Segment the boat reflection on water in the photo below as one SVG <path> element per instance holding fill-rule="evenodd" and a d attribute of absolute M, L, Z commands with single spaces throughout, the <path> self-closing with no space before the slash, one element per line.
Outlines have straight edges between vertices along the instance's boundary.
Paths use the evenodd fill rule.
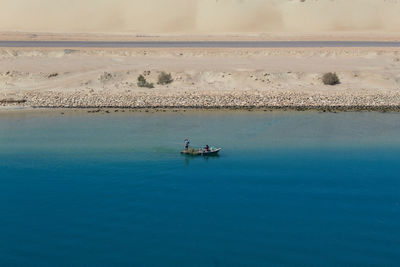
<path fill-rule="evenodd" d="M 217 154 L 206 155 L 200 156 L 188 154 L 183 154 L 182 152 L 182 157 L 184 157 L 184 160 L 185 166 L 189 166 L 189 165 L 191 161 L 200 160 L 207 162 L 210 160 L 215 160 L 220 158 L 220 156 L 217 152 Z"/>

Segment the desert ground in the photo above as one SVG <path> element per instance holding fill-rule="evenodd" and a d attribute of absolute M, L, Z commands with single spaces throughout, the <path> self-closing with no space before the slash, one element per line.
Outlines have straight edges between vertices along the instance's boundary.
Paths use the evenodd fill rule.
<path fill-rule="evenodd" d="M 84 108 L 111 107 L 137 108 L 162 107 L 204 108 L 283 107 L 313 107 L 317 108 L 338 107 L 379 109 L 385 107 L 400 109 L 400 48 L 234 48 L 66 48 L 0 48 L 0 103 L 4 106 Z M 325 72 L 336 72 L 342 82 L 336 86 L 323 85 L 321 78 Z M 173 82 L 167 85 L 157 85 L 157 77 L 163 71 L 172 74 Z M 155 89 L 138 87 L 137 80 L 139 75 L 143 75 L 148 82 L 154 83 Z M 68 40 L 97 40 L 97 35 L 75 35 Z M 64 40 L 57 34 L 48 34 L 38 38 L 45 40 Z M 122 37 L 100 35 L 102 40 L 114 40 Z M 154 37 L 163 40 L 182 40 L 174 36 L 168 37 Z M 384 35 L 384 40 L 396 40 L 395 35 Z M 329 35 L 332 40 L 338 40 L 341 36 L 346 40 L 342 35 Z M 15 33 L 23 40 L 29 36 L 24 33 Z M 208 37 L 195 37 L 195 40 L 213 40 Z M 295 40 L 308 40 L 309 36 L 303 35 Z M 17 40 L 3 33 L 7 40 Z M 248 40 L 246 36 L 237 40 Z M 313 39 L 323 39 L 314 35 Z M 191 36 L 184 40 L 194 40 Z"/>
<path fill-rule="evenodd" d="M 150 33 L 106 33 L 102 32 L 92 33 L 51 32 L 39 31 L 40 32 L 30 31 L 0 31 L 0 41 L 92 41 L 131 41 L 135 42 L 146 41 L 400 41 L 400 35 L 398 32 L 382 31 L 377 30 L 365 32 L 347 31 L 299 32 L 266 32 L 228 33 L 210 33 L 206 34 L 186 33 L 164 33 L 160 32 Z"/>
<path fill-rule="evenodd" d="M 0 47 L 0 105 L 6 106 L 43 107 L 194 107 L 198 108 L 213 107 L 350 107 L 374 109 L 387 108 L 400 109 L 400 47 L 334 48 L 156 48 L 151 49 L 135 48 L 14 48 Z M 398 17 L 400 10 L 400 0 L 171 0 L 167 1 L 155 0 L 57 0 L 3 0 L 0 12 L 0 41 L 176 41 L 382 41 L 400 42 L 400 21 Z M 324 85 L 320 77 L 327 72 L 336 72 L 340 79 L 340 84 L 333 86 Z M 157 77 L 163 71 L 171 74 L 174 81 L 167 85 L 157 85 Z M 148 82 L 156 84 L 152 89 L 138 87 L 137 80 L 139 75 L 144 75 Z"/>

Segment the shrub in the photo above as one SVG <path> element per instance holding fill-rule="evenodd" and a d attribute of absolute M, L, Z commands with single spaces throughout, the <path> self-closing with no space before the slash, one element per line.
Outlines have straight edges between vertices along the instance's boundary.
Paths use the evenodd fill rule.
<path fill-rule="evenodd" d="M 331 73 L 325 73 L 322 78 L 323 83 L 326 85 L 335 85 L 340 84 L 340 80 L 336 73 Z"/>
<path fill-rule="evenodd" d="M 139 87 L 154 88 L 154 84 L 152 83 L 147 82 L 146 78 L 142 75 L 139 75 L 137 84 L 138 86 Z"/>
<path fill-rule="evenodd" d="M 158 77 L 158 84 L 164 85 L 172 83 L 173 81 L 172 77 L 170 73 L 167 74 L 166 72 L 161 72 Z"/>
<path fill-rule="evenodd" d="M 111 73 L 105 72 L 100 76 L 99 80 L 103 83 L 104 83 L 112 79 L 113 77 Z"/>
<path fill-rule="evenodd" d="M 53 78 L 58 76 L 60 74 L 56 73 L 52 73 L 48 75 L 48 78 Z"/>

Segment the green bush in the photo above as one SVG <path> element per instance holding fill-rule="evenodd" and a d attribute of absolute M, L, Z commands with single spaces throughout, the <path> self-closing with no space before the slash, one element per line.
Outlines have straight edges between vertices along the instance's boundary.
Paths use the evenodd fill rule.
<path fill-rule="evenodd" d="M 139 75 L 137 85 L 139 86 L 137 87 L 153 88 L 154 88 L 154 84 L 152 83 L 147 82 L 146 78 L 142 75 Z"/>
<path fill-rule="evenodd" d="M 158 84 L 163 85 L 169 84 L 173 82 L 173 81 L 172 77 L 170 73 L 167 74 L 166 72 L 161 72 L 158 77 Z"/>
<path fill-rule="evenodd" d="M 337 74 L 335 73 L 333 73 L 329 72 L 331 73 L 326 73 L 322 76 L 322 80 L 325 85 L 335 85 L 340 84 L 340 80 Z"/>

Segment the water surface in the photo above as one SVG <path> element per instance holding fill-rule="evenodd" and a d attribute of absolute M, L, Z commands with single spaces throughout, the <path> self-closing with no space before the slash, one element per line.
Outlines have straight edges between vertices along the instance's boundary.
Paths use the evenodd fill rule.
<path fill-rule="evenodd" d="M 93 114 L 74 113 L 63 115 L 56 113 L 27 113 L 0 117 L 0 266 L 260 266 L 264 265 L 279 266 L 357 266 L 374 265 L 395 266 L 400 264 L 400 117 L 398 113 L 352 113 L 322 114 L 313 112 L 295 113 L 220 112 L 166 113 L 147 114 L 143 113 Z M 195 146 L 209 145 L 220 146 L 224 149 L 219 157 L 199 158 L 181 156 L 179 152 L 187 136 Z"/>

